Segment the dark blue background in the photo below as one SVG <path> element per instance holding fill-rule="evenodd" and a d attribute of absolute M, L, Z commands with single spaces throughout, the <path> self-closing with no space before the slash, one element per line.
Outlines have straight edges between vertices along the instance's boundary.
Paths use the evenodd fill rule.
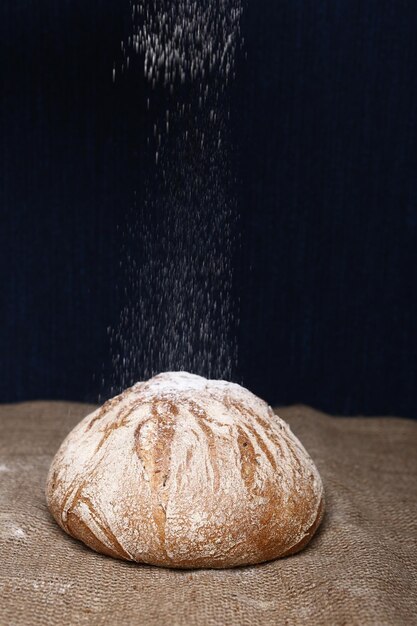
<path fill-rule="evenodd" d="M 241 321 L 239 329 L 240 380 L 272 403 L 304 402 L 334 413 L 394 414 L 417 417 L 416 273 L 417 269 L 417 4 L 410 0 L 248 0 L 243 25 L 248 58 L 238 57 L 236 81 L 231 91 L 232 131 L 242 246 L 236 261 L 236 287 L 241 299 Z M 109 0 L 2 0 L 0 11 L 1 47 L 1 98 L 0 121 L 2 172 L 0 184 L 1 359 L 0 398 L 2 402 L 37 398 L 97 400 L 102 366 L 110 358 L 106 327 L 117 323 L 120 301 L 118 289 L 121 235 L 117 228 L 131 203 L 132 190 L 146 175 L 141 149 L 149 123 L 144 108 L 147 87 L 142 80 L 113 86 L 110 73 L 129 19 L 128 3 Z"/>

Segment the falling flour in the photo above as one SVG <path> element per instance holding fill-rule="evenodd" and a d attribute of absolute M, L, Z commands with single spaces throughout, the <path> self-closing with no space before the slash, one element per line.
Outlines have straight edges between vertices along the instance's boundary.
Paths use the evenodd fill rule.
<path fill-rule="evenodd" d="M 214 76 L 220 89 L 226 85 L 230 75 L 234 74 L 235 45 L 240 44 L 240 21 L 242 13 L 242 0 L 160 0 L 141 0 L 137 2 L 130 2 L 132 30 L 126 41 L 121 41 L 122 60 L 120 68 L 121 72 L 129 68 L 131 58 L 135 53 L 142 56 L 144 75 L 155 85 L 161 80 L 172 88 L 176 82 L 182 82 L 199 80 L 204 81 L 210 74 Z M 116 77 L 116 67 L 112 76 Z"/>
<path fill-rule="evenodd" d="M 236 50 L 241 47 L 240 24 L 243 0 L 171 1 L 131 2 L 131 30 L 121 45 L 121 58 L 112 71 L 115 82 L 130 68 L 144 73 L 153 88 L 146 104 L 153 122 L 146 147 L 154 165 L 149 174 L 146 193 L 135 202 L 124 227 L 124 248 L 123 267 L 124 303 L 118 326 L 109 330 L 112 356 L 112 372 L 109 383 L 104 381 L 105 395 L 112 395 L 141 379 L 145 379 L 160 371 L 185 370 L 211 378 L 234 379 L 237 371 L 237 307 L 233 279 L 233 257 L 237 248 L 238 217 L 234 201 L 234 178 L 230 168 L 227 85 L 234 76 Z M 166 106 L 160 115 L 161 96 Z M 158 100 L 159 106 L 154 108 L 152 98 Z"/>

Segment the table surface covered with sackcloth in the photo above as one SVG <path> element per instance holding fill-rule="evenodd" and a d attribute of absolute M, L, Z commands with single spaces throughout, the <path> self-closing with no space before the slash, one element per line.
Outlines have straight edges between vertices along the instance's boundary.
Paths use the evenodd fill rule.
<path fill-rule="evenodd" d="M 225 570 L 177 571 L 125 562 L 99 555 L 65 534 L 51 517 L 45 503 L 44 486 L 49 465 L 62 440 L 78 421 L 96 407 L 78 403 L 36 401 L 0 407 L 0 626 L 82 625 L 269 626 L 308 624 L 317 625 L 417 625 L 417 422 L 396 418 L 349 418 L 333 417 L 304 406 L 283 407 L 279 412 L 310 453 L 322 476 L 325 488 L 327 511 L 321 528 L 306 549 L 297 555 L 257 566 Z"/>

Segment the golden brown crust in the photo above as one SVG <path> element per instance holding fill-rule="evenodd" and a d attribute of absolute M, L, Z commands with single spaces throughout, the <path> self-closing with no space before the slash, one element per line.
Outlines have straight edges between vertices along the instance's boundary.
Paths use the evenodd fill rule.
<path fill-rule="evenodd" d="M 70 512 L 68 515 L 67 526 L 68 533 L 73 537 L 80 540 L 89 547 L 99 553 L 100 553 L 117 558 L 130 560 L 120 549 L 111 549 L 97 539 L 97 538 L 84 522 L 74 513 Z"/>
<path fill-rule="evenodd" d="M 321 479 L 311 459 L 288 427 L 266 404 L 239 386 L 180 373 L 160 375 L 125 392 L 82 421 L 65 440 L 51 465 L 46 492 L 48 504 L 55 519 L 66 532 L 98 552 L 118 558 L 174 568 L 229 567 L 260 563 L 298 552 L 311 540 L 324 515 L 324 500 Z"/>
<path fill-rule="evenodd" d="M 295 545 L 281 555 L 283 557 L 289 556 L 295 554 L 303 549 L 310 541 L 316 532 L 320 525 L 323 519 L 325 507 L 324 497 L 322 497 L 317 514 L 315 521 L 307 532 L 304 538 L 302 539 Z"/>

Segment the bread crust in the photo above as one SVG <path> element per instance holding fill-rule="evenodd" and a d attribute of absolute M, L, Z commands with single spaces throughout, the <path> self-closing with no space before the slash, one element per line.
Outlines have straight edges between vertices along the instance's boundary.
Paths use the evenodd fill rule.
<path fill-rule="evenodd" d="M 260 563 L 297 552 L 305 547 L 320 525 L 324 512 L 324 496 L 321 478 L 312 460 L 286 423 L 277 416 L 268 405 L 241 386 L 223 381 L 211 381 L 184 372 L 161 374 L 146 382 L 137 384 L 106 403 L 79 423 L 64 441 L 51 464 L 46 487 L 46 498 L 52 514 L 63 530 L 96 551 L 113 557 L 161 566 L 180 568 L 221 568 Z"/>

